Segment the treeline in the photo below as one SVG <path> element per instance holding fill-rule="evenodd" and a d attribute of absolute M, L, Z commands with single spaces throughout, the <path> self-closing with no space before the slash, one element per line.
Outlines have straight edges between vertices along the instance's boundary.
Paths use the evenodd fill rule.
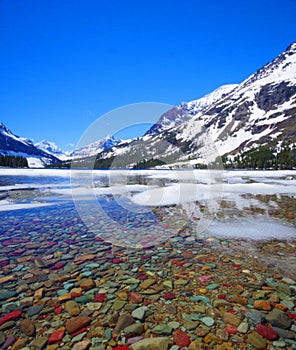
<path fill-rule="evenodd" d="M 277 147 L 261 146 L 257 148 L 253 148 L 247 151 L 238 154 L 234 156 L 222 156 L 223 167 L 227 169 L 272 169 L 276 170 L 291 169 L 296 169 L 296 146 L 291 147 L 287 145 L 279 148 Z M 128 154 L 125 156 L 123 155 L 119 160 L 115 161 L 115 156 L 103 159 L 90 157 L 82 159 L 75 159 L 71 161 L 58 162 L 49 166 L 53 168 L 80 168 L 93 169 L 124 168 L 131 163 L 131 158 Z M 154 158 L 140 160 L 134 164 L 133 169 L 140 169 L 151 168 L 167 164 L 160 159 Z M 217 161 L 210 165 L 202 164 L 197 164 L 194 166 L 198 169 L 207 169 L 209 165 L 210 167 L 214 167 L 217 162 L 221 165 L 220 161 Z M 13 165 L 4 165 L 8 167 Z"/>
<path fill-rule="evenodd" d="M 19 156 L 1 155 L 0 156 L 0 166 L 4 167 L 19 168 L 24 168 L 28 167 L 28 163 L 26 158 Z"/>
<path fill-rule="evenodd" d="M 279 148 L 274 148 L 266 146 L 262 146 L 255 148 L 249 150 L 241 153 L 233 157 L 227 156 L 222 157 L 223 164 L 225 168 L 244 169 L 248 168 L 251 169 L 272 169 L 277 170 L 292 169 L 296 169 L 296 146 L 291 147 L 287 145 Z"/>
<path fill-rule="evenodd" d="M 135 164 L 133 168 L 136 169 L 143 169 L 152 168 L 158 166 L 165 165 L 166 163 L 158 159 L 152 158 L 147 160 L 145 159 L 140 161 Z"/>

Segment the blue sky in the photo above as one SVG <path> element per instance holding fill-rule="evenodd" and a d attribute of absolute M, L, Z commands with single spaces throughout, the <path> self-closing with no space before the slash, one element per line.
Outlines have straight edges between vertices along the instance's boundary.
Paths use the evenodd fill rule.
<path fill-rule="evenodd" d="M 296 0 L 207 1 L 189 0 L 126 1 L 104 0 L 0 0 L 0 120 L 17 134 L 38 141 L 45 139 L 55 142 L 64 149 L 69 143 L 76 144 L 84 131 L 99 117 L 117 108 L 128 104 L 144 102 L 156 102 L 174 105 L 181 102 L 199 98 L 223 84 L 239 83 L 275 57 L 296 39 Z M 134 115 L 126 118 L 126 125 L 148 121 Z M 102 130 L 98 138 L 105 136 L 106 130 Z M 153 121 L 159 116 L 151 116 Z M 116 125 L 116 120 L 111 120 L 112 124 Z"/>

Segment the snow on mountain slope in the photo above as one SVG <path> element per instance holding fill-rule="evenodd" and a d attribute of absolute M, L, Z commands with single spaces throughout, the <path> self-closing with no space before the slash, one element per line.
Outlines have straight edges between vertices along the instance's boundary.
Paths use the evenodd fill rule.
<path fill-rule="evenodd" d="M 96 141 L 84 147 L 79 148 L 74 151 L 70 154 L 70 158 L 80 158 L 92 156 L 97 154 L 108 150 L 122 142 L 123 141 L 118 139 L 113 136 L 108 135 L 104 138 Z"/>
<path fill-rule="evenodd" d="M 66 152 L 61 149 L 53 142 L 47 141 L 48 140 L 43 140 L 39 142 L 34 144 L 34 146 L 56 157 L 61 160 L 67 160 L 71 158 L 71 152 L 70 151 Z"/>
<path fill-rule="evenodd" d="M 167 129 L 174 127 L 189 119 L 197 113 L 202 111 L 217 101 L 224 97 L 238 86 L 237 84 L 230 84 L 228 85 L 224 85 L 216 89 L 212 92 L 199 99 L 186 102 L 182 102 L 179 106 L 175 107 L 163 114 L 155 124 L 148 130 L 146 134 L 155 134 Z"/>
<path fill-rule="evenodd" d="M 20 137 L 11 132 L 3 123 L 0 123 L 0 154 L 3 155 L 20 156 L 26 158 L 28 162 L 29 167 L 43 167 L 46 165 L 54 163 L 58 161 L 56 157 L 45 152 L 39 149 L 34 146 L 32 141 L 25 138 Z"/>
<path fill-rule="evenodd" d="M 204 125 L 209 135 L 215 142 L 220 153 L 224 154 L 238 151 L 243 148 L 249 148 L 253 145 L 258 144 L 264 144 L 285 139 L 289 142 L 296 142 L 296 115 L 296 42 L 288 47 L 285 51 L 270 63 L 266 65 L 242 83 L 224 99 L 218 102 L 204 113 L 200 113 L 182 126 L 177 138 L 185 141 L 191 139 L 200 131 L 198 127 L 195 131 L 196 121 Z"/>
<path fill-rule="evenodd" d="M 285 142 L 292 144 L 296 144 L 296 41 L 276 58 L 247 79 L 237 86 L 231 86 L 224 91 L 217 89 L 213 93 L 215 97 L 205 96 L 201 103 L 197 101 L 192 101 L 174 108 L 162 115 L 158 121 L 143 137 L 128 144 L 123 143 L 107 152 L 103 152 L 100 156 L 106 165 L 106 159 L 114 160 L 116 158 L 118 165 L 131 167 L 140 164 L 155 164 L 155 158 L 166 164 L 182 162 L 200 163 L 214 160 L 217 155 L 234 154 L 261 145 L 276 146 Z M 210 145 L 216 145 L 216 150 L 211 149 Z"/>

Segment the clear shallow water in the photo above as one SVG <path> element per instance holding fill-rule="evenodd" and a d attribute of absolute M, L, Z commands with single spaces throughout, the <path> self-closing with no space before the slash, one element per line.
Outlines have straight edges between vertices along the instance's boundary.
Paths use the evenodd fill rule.
<path fill-rule="evenodd" d="M 0 169 L 0 206 L 1 234 L 17 235 L 24 231 L 49 230 L 64 226 L 70 220 L 73 224 L 72 230 L 91 231 L 100 237 L 118 245 L 133 246 L 148 246 L 152 244 L 162 244 L 167 238 L 175 235 L 185 227 L 190 227 L 192 238 L 205 236 L 266 240 L 279 239 L 296 240 L 296 172 L 290 171 L 277 172 L 257 171 L 230 171 L 219 174 L 210 174 L 206 171 L 182 172 L 168 171 L 95 171 L 91 173 L 80 171 L 71 174 L 69 170 L 28 170 Z M 35 224 L 42 217 L 42 227 Z"/>

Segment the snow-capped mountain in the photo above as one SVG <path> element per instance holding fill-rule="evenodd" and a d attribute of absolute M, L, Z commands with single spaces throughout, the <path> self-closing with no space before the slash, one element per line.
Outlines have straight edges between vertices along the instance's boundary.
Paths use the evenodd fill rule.
<path fill-rule="evenodd" d="M 70 158 L 78 158 L 89 157 L 108 150 L 122 142 L 122 140 L 120 140 L 113 136 L 108 135 L 104 138 L 96 141 L 84 147 L 79 148 L 75 150 L 70 154 Z"/>
<path fill-rule="evenodd" d="M 232 155 L 263 145 L 276 147 L 286 142 L 291 145 L 296 143 L 296 41 L 276 58 L 247 79 L 237 86 L 232 86 L 215 99 L 205 95 L 204 101 L 209 100 L 200 108 L 199 100 L 184 103 L 160 117 L 155 127 L 151 129 L 140 139 L 127 143 L 123 142 L 110 150 L 99 155 L 98 164 L 102 161 L 106 167 L 106 160 L 110 159 L 110 164 L 116 160 L 118 166 L 127 166 L 131 167 L 144 162 L 154 164 L 156 159 L 161 160 L 161 163 L 201 163 L 214 160 L 215 155 Z M 216 146 L 216 151 L 209 154 L 209 148 L 211 144 Z"/>
<path fill-rule="evenodd" d="M 174 107 L 168 111 L 164 113 L 152 127 L 147 131 L 146 135 L 151 135 L 156 134 L 166 129 L 172 128 L 179 125 L 187 120 L 191 119 L 192 116 L 202 111 L 211 105 L 219 100 L 224 97 L 238 86 L 238 84 L 227 84 L 229 85 L 224 85 L 216 89 L 212 92 L 199 99 L 187 102 L 183 102 L 178 106 Z"/>
<path fill-rule="evenodd" d="M 71 158 L 72 151 L 64 151 L 60 148 L 53 142 L 45 140 L 43 140 L 39 142 L 34 144 L 34 146 L 54 156 L 60 160 L 67 160 Z"/>
<path fill-rule="evenodd" d="M 2 123 L 0 123 L 0 154 L 3 155 L 20 156 L 26 158 L 28 162 L 29 167 L 44 167 L 45 165 L 52 164 L 58 161 L 56 157 L 40 149 L 36 148 L 31 140 L 24 138 L 18 136 L 13 133 Z"/>

